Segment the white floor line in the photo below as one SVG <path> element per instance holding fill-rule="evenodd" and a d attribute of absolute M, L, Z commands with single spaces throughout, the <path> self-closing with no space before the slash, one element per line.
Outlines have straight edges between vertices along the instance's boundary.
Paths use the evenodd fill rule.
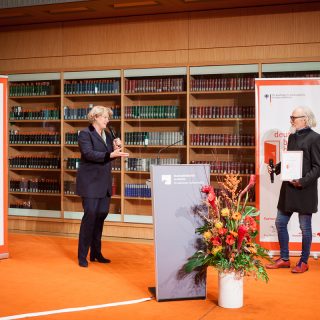
<path fill-rule="evenodd" d="M 111 303 L 99 305 L 72 308 L 60 309 L 56 310 L 39 312 L 8 316 L 4 317 L 0 317 L 0 320 L 11 320 L 27 318 L 32 317 L 43 316 L 62 313 L 75 312 L 83 311 L 102 308 L 118 306 L 133 304 L 134 304 L 151 300 L 154 298 L 141 298 L 143 299 L 132 300 L 120 302 Z"/>

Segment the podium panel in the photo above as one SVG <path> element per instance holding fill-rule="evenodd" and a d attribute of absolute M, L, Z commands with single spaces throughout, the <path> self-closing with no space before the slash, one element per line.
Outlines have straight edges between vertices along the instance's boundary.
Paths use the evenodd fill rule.
<path fill-rule="evenodd" d="M 189 257 L 193 255 L 196 249 L 195 245 L 199 236 L 195 234 L 195 230 L 200 224 L 200 219 L 193 214 L 193 207 L 200 204 L 202 199 L 200 190 L 202 186 L 210 183 L 210 165 L 164 165 L 151 167 L 152 201 L 152 205 L 154 224 L 155 253 L 156 283 L 156 297 L 157 301 L 163 301 L 185 299 L 206 299 L 206 286 L 205 279 L 199 282 L 195 282 L 194 273 L 186 274 L 184 272 L 183 267 Z"/>

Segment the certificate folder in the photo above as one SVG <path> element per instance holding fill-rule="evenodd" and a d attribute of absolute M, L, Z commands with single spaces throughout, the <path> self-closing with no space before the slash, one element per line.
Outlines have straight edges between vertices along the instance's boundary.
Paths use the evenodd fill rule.
<path fill-rule="evenodd" d="M 303 155 L 303 151 L 284 151 L 283 153 L 282 151 L 281 170 L 281 180 L 284 181 L 291 181 L 296 179 L 300 179 L 302 176 Z"/>

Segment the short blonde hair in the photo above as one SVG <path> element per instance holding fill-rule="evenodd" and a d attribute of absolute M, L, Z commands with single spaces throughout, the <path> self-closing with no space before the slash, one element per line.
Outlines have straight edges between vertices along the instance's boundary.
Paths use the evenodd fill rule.
<path fill-rule="evenodd" d="M 109 119 L 112 117 L 113 113 L 114 112 L 110 109 L 112 108 L 101 106 L 94 106 L 90 111 L 87 116 L 88 119 L 90 123 L 93 123 L 97 117 L 107 115 Z"/>

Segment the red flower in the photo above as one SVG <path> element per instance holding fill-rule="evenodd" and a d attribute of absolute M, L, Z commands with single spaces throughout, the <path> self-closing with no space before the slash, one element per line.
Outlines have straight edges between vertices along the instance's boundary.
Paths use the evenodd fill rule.
<path fill-rule="evenodd" d="M 253 232 L 257 230 L 257 224 L 254 218 L 250 216 L 247 216 L 244 220 L 245 225 L 249 228 L 249 230 L 253 231 Z"/>
<path fill-rule="evenodd" d="M 209 203 L 216 213 L 218 212 L 218 210 L 215 203 L 216 197 L 213 187 L 210 185 L 206 185 L 201 188 L 201 192 L 208 194 L 207 199 Z"/>
<path fill-rule="evenodd" d="M 210 185 L 206 185 L 201 188 L 201 192 L 208 194 L 210 191 L 213 191 L 213 187 Z"/>
<path fill-rule="evenodd" d="M 243 240 L 246 235 L 248 231 L 248 228 L 244 225 L 240 225 L 238 229 L 238 240 L 237 249 L 239 250 L 241 247 Z"/>
<path fill-rule="evenodd" d="M 212 237 L 210 240 L 213 245 L 216 246 L 220 246 L 221 244 L 222 243 L 220 238 L 218 237 Z"/>
<path fill-rule="evenodd" d="M 255 175 L 250 175 L 250 179 L 248 184 L 243 190 L 240 194 L 239 197 L 240 200 L 242 196 L 247 192 L 255 185 L 256 179 Z"/>
<path fill-rule="evenodd" d="M 235 239 L 232 235 L 228 235 L 226 238 L 226 243 L 230 245 L 233 245 L 235 243 Z"/>

